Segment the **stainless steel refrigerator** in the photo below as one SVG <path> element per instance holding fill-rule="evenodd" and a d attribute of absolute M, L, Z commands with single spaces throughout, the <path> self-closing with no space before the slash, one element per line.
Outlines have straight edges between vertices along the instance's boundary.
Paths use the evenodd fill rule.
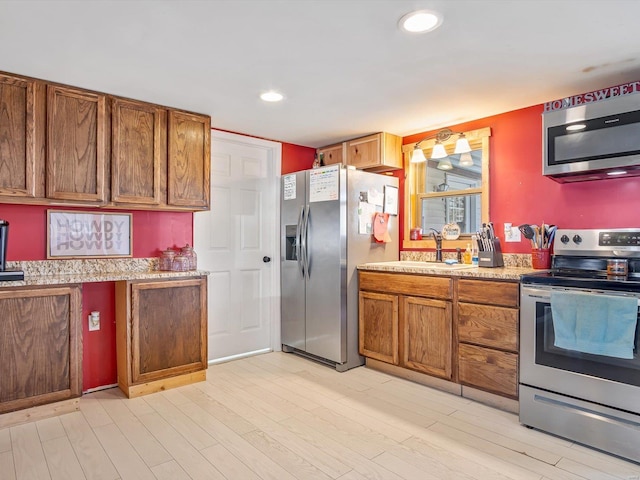
<path fill-rule="evenodd" d="M 339 164 L 282 176 L 281 219 L 281 338 L 283 351 L 305 355 L 335 367 L 340 372 L 364 364 L 364 358 L 358 354 L 358 305 L 357 266 L 361 263 L 398 260 L 399 253 L 398 234 L 398 215 L 390 215 L 386 221 L 389 235 L 385 243 L 378 243 L 371 232 L 374 211 L 397 210 L 398 179 L 391 176 L 342 168 Z"/>

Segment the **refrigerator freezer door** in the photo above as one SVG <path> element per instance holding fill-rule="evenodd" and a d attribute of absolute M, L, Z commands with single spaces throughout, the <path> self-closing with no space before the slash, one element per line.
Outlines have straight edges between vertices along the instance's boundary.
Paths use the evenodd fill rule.
<path fill-rule="evenodd" d="M 339 187 L 340 191 L 339 199 L 309 203 L 308 225 L 306 242 L 308 255 L 306 326 L 306 352 L 340 364 L 346 362 L 347 353 L 346 344 L 346 220 L 346 193 L 345 171 L 341 171 Z"/>
<path fill-rule="evenodd" d="M 306 199 L 306 172 L 300 172 L 290 175 L 283 175 L 282 180 L 281 219 L 281 344 L 301 350 L 306 350 L 305 307 L 305 280 L 302 273 L 301 262 L 301 246 L 300 235 L 302 220 L 302 213 L 305 209 Z"/>

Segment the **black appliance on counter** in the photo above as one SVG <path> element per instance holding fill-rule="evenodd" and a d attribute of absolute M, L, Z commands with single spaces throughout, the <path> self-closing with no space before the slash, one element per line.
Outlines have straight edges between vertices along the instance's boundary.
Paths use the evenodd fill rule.
<path fill-rule="evenodd" d="M 19 270 L 10 270 L 6 269 L 6 261 L 8 240 L 9 222 L 5 220 L 0 219 L 0 281 L 17 281 L 24 280 L 24 272 Z"/>
<path fill-rule="evenodd" d="M 521 276 L 519 410 L 521 423 L 640 463 L 640 321 L 638 310 L 640 303 L 640 228 L 599 230 L 556 230 L 552 269 Z"/>

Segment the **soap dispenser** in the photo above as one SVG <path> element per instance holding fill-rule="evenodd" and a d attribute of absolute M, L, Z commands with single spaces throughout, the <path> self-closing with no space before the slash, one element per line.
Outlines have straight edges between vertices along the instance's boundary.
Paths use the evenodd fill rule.
<path fill-rule="evenodd" d="M 470 243 L 468 243 L 465 251 L 463 257 L 464 264 L 471 264 L 472 262 L 472 256 L 471 247 Z"/>

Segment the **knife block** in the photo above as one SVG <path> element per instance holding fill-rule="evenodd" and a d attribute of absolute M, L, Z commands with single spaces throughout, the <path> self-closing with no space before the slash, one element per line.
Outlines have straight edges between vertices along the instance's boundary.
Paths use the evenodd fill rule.
<path fill-rule="evenodd" d="M 495 238 L 493 242 L 494 247 L 494 251 L 478 251 L 478 267 L 503 267 L 504 265 L 500 242 L 498 238 Z"/>

